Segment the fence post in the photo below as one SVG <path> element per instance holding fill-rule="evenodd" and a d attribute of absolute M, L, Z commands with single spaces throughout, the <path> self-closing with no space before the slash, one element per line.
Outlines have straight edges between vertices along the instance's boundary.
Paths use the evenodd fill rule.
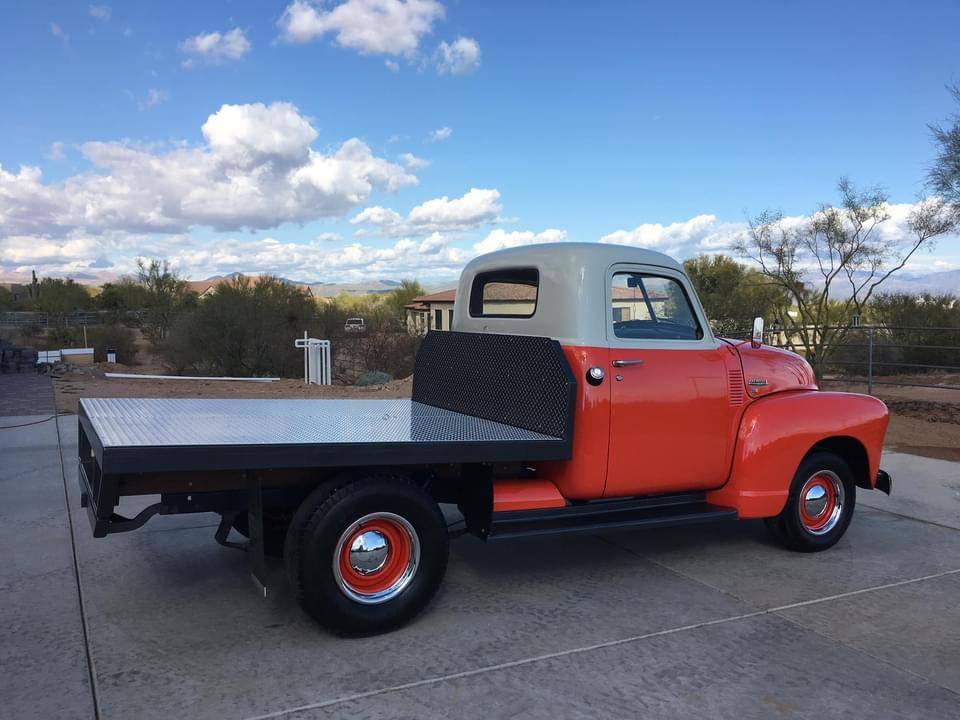
<path fill-rule="evenodd" d="M 874 328 L 870 327 L 868 331 L 868 394 L 872 395 L 873 391 L 873 360 L 874 338 Z"/>

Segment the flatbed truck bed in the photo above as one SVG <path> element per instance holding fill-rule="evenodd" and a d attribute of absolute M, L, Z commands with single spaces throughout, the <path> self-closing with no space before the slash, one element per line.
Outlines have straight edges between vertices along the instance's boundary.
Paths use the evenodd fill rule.
<path fill-rule="evenodd" d="M 499 463 L 523 463 L 569 459 L 572 454 L 573 408 L 576 384 L 560 345 L 549 338 L 432 332 L 419 351 L 411 399 L 173 399 L 81 398 L 78 411 L 81 497 L 96 537 L 137 529 L 155 514 L 216 511 L 228 519 L 263 504 L 263 491 L 292 496 L 293 502 L 333 473 L 342 473 L 352 468 L 406 467 L 426 469 L 452 465 L 475 473 Z M 115 512 L 123 496 L 160 494 L 161 500 L 130 519 Z"/>
<path fill-rule="evenodd" d="M 341 467 L 376 464 L 418 464 L 442 462 L 492 462 L 563 459 L 570 450 L 561 438 L 406 399 L 251 400 L 98 398 L 79 401 L 79 422 L 104 473 L 132 473 L 238 469 L 243 470 L 304 467 Z"/>

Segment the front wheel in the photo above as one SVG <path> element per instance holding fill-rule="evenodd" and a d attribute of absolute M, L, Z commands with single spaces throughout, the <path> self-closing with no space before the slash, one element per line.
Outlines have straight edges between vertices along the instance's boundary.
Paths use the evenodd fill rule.
<path fill-rule="evenodd" d="M 787 502 L 781 514 L 766 521 L 768 528 L 775 539 L 790 549 L 803 552 L 815 552 L 831 548 L 845 533 L 850 523 L 855 506 L 856 488 L 851 471 L 845 461 L 836 454 L 825 451 L 817 451 L 807 456 L 800 465 L 792 482 Z"/>
<path fill-rule="evenodd" d="M 287 570 L 301 606 L 317 621 L 335 633 L 353 635 L 383 632 L 407 622 L 429 603 L 445 574 L 449 545 L 446 523 L 436 502 L 420 488 L 402 478 L 384 474 L 355 480 L 336 489 L 313 507 L 298 539 L 288 538 L 288 543 L 296 541 L 300 545 Z"/>

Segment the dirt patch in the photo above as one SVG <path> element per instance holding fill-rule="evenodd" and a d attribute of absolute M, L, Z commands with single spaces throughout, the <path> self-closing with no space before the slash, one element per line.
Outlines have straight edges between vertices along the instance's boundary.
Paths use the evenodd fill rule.
<path fill-rule="evenodd" d="M 99 363 L 88 367 L 69 369 L 54 376 L 54 387 L 57 411 L 61 413 L 76 413 L 79 398 L 125 397 L 130 398 L 204 398 L 237 399 L 292 398 L 405 398 L 412 394 L 412 378 L 394 381 L 384 385 L 366 387 L 305 385 L 302 380 L 282 379 L 271 382 L 259 382 L 196 380 L 113 379 L 104 377 L 105 372 L 157 374 L 144 372 L 143 365 L 132 368 L 116 364 Z"/>
<path fill-rule="evenodd" d="M 885 446 L 891 450 L 940 459 L 960 461 L 960 375 L 948 373 L 929 373 L 909 376 L 905 375 L 875 378 L 878 382 L 874 386 L 874 395 L 886 403 L 891 413 L 891 421 L 887 432 Z M 823 382 L 823 390 L 863 393 L 867 391 L 866 382 L 836 381 Z M 908 387 L 881 384 L 886 382 L 896 382 L 935 386 L 933 387 Z"/>
<path fill-rule="evenodd" d="M 949 403 L 909 400 L 895 400 L 889 399 L 885 401 L 891 413 L 905 417 L 923 420 L 929 423 L 947 423 L 960 424 L 960 403 Z"/>
<path fill-rule="evenodd" d="M 893 400 L 917 400 L 960 404 L 960 373 L 927 373 L 913 375 L 879 376 L 874 379 L 873 394 L 886 401 Z M 826 377 L 822 383 L 822 390 L 837 391 L 865 393 L 869 390 L 866 380 L 851 380 Z M 902 383 L 908 385 L 890 385 L 885 383 Z"/>

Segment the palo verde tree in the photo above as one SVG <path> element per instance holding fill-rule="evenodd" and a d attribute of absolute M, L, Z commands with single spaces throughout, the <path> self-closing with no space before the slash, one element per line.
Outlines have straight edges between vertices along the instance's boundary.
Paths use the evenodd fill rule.
<path fill-rule="evenodd" d="M 129 277 L 123 277 L 116 281 L 103 284 L 99 294 L 96 298 L 96 304 L 98 308 L 108 313 L 108 319 L 112 324 L 126 319 L 130 313 L 147 308 L 151 301 L 151 296 L 145 285 Z"/>
<path fill-rule="evenodd" d="M 956 223 L 960 225 L 960 112 L 953 114 L 947 125 L 933 125 L 929 127 L 937 150 L 937 154 L 928 174 L 928 184 L 931 189 L 943 202 L 947 203 Z M 960 83 L 949 89 L 960 106 Z"/>
<path fill-rule="evenodd" d="M 684 268 L 694 287 L 715 333 L 723 335 L 741 332 L 748 328 L 754 317 L 758 316 L 779 318 L 785 308 L 784 294 L 780 288 L 774 285 L 760 273 L 725 255 L 702 255 L 684 261 Z"/>
<path fill-rule="evenodd" d="M 143 319 L 143 330 L 152 343 L 157 345 L 164 340 L 177 314 L 191 305 L 196 296 L 189 292 L 187 284 L 170 267 L 168 262 L 155 259 L 146 262 L 138 257 L 137 262 L 139 284 L 146 290 L 145 301 L 145 315 Z"/>
<path fill-rule="evenodd" d="M 937 238 L 955 228 L 956 219 L 948 203 L 938 196 L 920 200 L 894 232 L 884 233 L 891 216 L 887 195 L 879 188 L 861 191 L 844 178 L 838 185 L 840 200 L 838 204 L 823 204 L 809 217 L 799 219 L 768 211 L 750 221 L 748 230 L 737 240 L 735 247 L 740 255 L 753 261 L 764 276 L 783 291 L 793 308 L 780 317 L 789 344 L 804 351 L 816 370 L 822 371 L 834 347 L 843 340 L 852 325 L 853 317 L 862 315 L 867 304 L 884 282 L 903 268 L 918 251 L 931 249 Z"/>

